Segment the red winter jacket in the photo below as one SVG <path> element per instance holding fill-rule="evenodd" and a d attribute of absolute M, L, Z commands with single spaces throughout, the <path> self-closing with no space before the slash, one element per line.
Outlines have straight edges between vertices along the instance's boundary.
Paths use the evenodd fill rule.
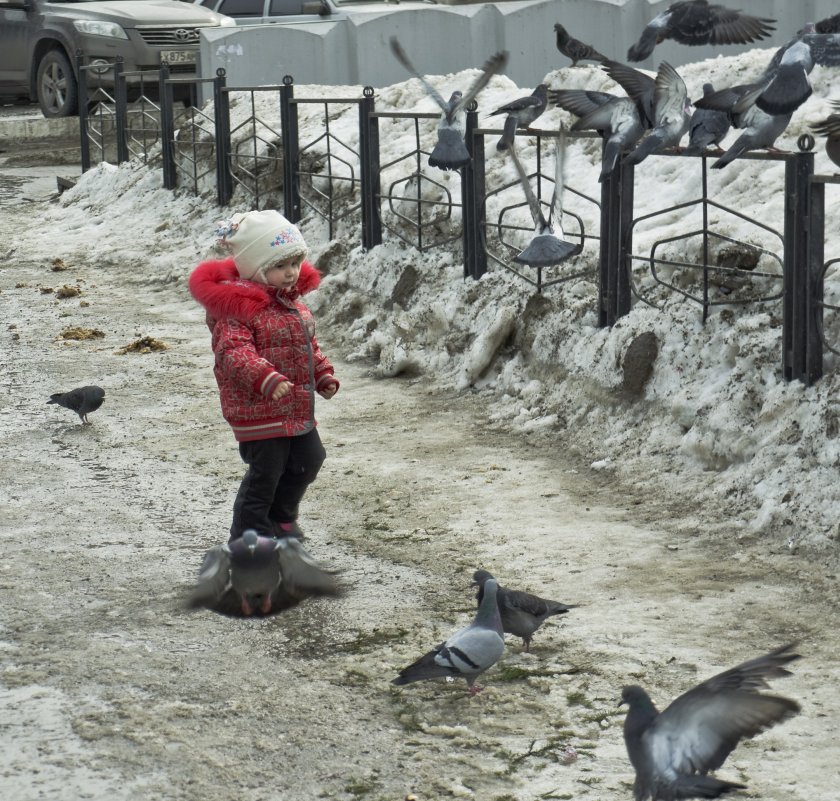
<path fill-rule="evenodd" d="M 298 297 L 320 285 L 320 273 L 308 261 L 302 264 L 299 280 L 293 290 L 278 290 L 267 285 L 240 279 L 232 258 L 202 262 L 189 277 L 189 291 L 207 311 L 207 323 L 212 333 L 212 347 L 215 354 L 214 373 L 219 387 L 223 416 L 231 426 L 238 442 L 304 434 L 315 426 L 313 395 L 338 382 L 333 376 L 333 367 L 321 351 L 314 336 L 315 323 L 312 314 Z M 270 396 L 282 381 L 290 381 L 294 385 L 289 393 L 277 401 Z"/>

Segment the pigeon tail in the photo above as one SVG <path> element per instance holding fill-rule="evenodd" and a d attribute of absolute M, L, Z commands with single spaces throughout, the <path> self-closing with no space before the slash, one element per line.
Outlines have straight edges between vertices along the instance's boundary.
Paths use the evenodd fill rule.
<path fill-rule="evenodd" d="M 498 151 L 504 151 L 509 149 L 512 145 L 515 138 L 515 134 L 518 124 L 518 117 L 515 115 L 511 115 L 507 117 L 504 126 L 504 131 L 496 146 Z"/>
<path fill-rule="evenodd" d="M 746 789 L 746 785 L 717 779 L 706 775 L 693 775 L 689 776 L 680 776 L 669 789 L 674 799 L 715 799 L 737 790 Z"/>
<path fill-rule="evenodd" d="M 580 250 L 579 245 L 563 240 L 552 234 L 542 234 L 536 236 L 523 251 L 513 257 L 513 261 L 522 264 L 539 267 L 558 265 Z M 563 610 L 559 610 L 550 614 L 560 614 Z"/>
<path fill-rule="evenodd" d="M 457 671 L 450 666 L 438 664 L 435 659 L 440 650 L 445 647 L 442 643 L 438 648 L 426 654 L 408 666 L 402 669 L 399 674 L 391 683 L 395 685 L 403 685 L 424 680 L 458 675 Z"/>
<path fill-rule="evenodd" d="M 615 169 L 617 165 L 622 149 L 621 143 L 612 141 L 608 141 L 604 147 L 602 159 L 602 168 L 599 177 L 599 182 L 605 182 Z"/>
<path fill-rule="evenodd" d="M 452 129 L 443 129 L 439 131 L 438 140 L 429 158 L 429 165 L 444 170 L 457 170 L 470 162 L 470 155 L 460 133 Z"/>
<path fill-rule="evenodd" d="M 625 159 L 625 163 L 634 165 L 640 163 L 650 155 L 658 151 L 665 141 L 661 136 L 652 133 L 633 150 Z"/>
<path fill-rule="evenodd" d="M 710 166 L 714 169 L 721 169 L 730 163 L 738 157 L 749 150 L 753 144 L 753 137 L 748 134 L 742 134 L 724 154 Z"/>

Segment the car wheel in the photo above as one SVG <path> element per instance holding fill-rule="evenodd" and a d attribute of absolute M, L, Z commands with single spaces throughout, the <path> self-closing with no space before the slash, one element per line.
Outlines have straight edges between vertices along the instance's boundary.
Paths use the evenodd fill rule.
<path fill-rule="evenodd" d="M 37 96 L 40 107 L 44 116 L 48 118 L 66 117 L 77 114 L 78 108 L 78 88 L 75 76 L 69 60 L 61 50 L 49 50 L 42 58 L 38 66 L 37 75 Z"/>

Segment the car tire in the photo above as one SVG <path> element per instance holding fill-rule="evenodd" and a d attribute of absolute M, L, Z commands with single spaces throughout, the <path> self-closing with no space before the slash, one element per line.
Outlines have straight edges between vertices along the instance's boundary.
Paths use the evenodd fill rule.
<path fill-rule="evenodd" d="M 71 65 L 66 55 L 60 50 L 53 49 L 45 53 L 38 66 L 36 81 L 37 91 L 37 98 L 44 117 L 49 118 L 55 118 L 72 116 L 78 114 L 78 85 Z"/>

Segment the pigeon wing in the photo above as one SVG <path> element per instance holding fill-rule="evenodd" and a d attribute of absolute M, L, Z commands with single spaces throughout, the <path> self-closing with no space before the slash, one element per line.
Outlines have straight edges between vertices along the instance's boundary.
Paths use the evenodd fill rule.
<path fill-rule="evenodd" d="M 686 3 L 674 10 L 669 30 L 670 38 L 681 44 L 692 46 L 708 44 L 717 45 L 745 44 L 767 37 L 775 30 L 774 20 L 755 17 L 718 5 L 711 5 L 692 3 Z"/>
<path fill-rule="evenodd" d="M 817 33 L 825 34 L 840 33 L 840 13 L 824 19 L 816 23 L 815 28 Z"/>
<path fill-rule="evenodd" d="M 311 557 L 297 539 L 288 537 L 278 540 L 277 553 L 284 590 L 291 596 L 301 598 L 312 596 L 335 596 L 341 594 L 341 589 L 334 574 L 327 570 Z"/>
<path fill-rule="evenodd" d="M 456 105 L 449 116 L 452 118 L 462 109 L 467 107 L 487 84 L 493 76 L 502 71 L 506 67 L 508 55 L 507 51 L 500 51 L 492 56 L 484 65 L 481 73 Z"/>
<path fill-rule="evenodd" d="M 656 124 L 659 125 L 666 121 L 675 120 L 683 116 L 687 98 L 687 91 L 684 81 L 674 68 L 668 63 L 663 61 L 660 65 L 655 81 L 655 94 Z"/>
<path fill-rule="evenodd" d="M 654 78 L 636 69 L 617 62 L 610 61 L 605 63 L 603 68 L 609 76 L 625 90 L 629 97 L 635 101 L 641 118 L 648 123 L 649 127 L 654 126 L 655 116 L 655 106 L 656 82 Z"/>
<path fill-rule="evenodd" d="M 429 83 L 423 75 L 419 73 L 410 60 L 396 37 L 392 36 L 389 41 L 391 50 L 393 54 L 405 69 L 420 81 L 428 95 L 433 99 L 443 112 L 448 112 L 448 106 L 446 102 L 440 94 L 431 83 Z"/>
<path fill-rule="evenodd" d="M 230 578 L 230 552 L 228 546 L 223 544 L 213 547 L 205 553 L 196 583 L 187 601 L 187 607 L 192 608 L 207 607 L 212 608 L 222 598 L 229 586 Z"/>
<path fill-rule="evenodd" d="M 550 91 L 549 98 L 551 103 L 579 117 L 584 117 L 604 106 L 616 97 L 610 93 L 573 89 Z"/>
<path fill-rule="evenodd" d="M 825 66 L 835 66 L 840 64 L 840 34 L 824 34 L 815 33 L 805 35 L 802 39 L 810 48 L 811 56 L 815 63 Z"/>
<path fill-rule="evenodd" d="M 545 231 L 549 228 L 549 222 L 542 209 L 542 205 L 534 192 L 527 174 L 516 152 L 515 148 L 512 143 L 509 147 L 509 151 L 530 209 L 537 233 L 541 233 Z"/>

